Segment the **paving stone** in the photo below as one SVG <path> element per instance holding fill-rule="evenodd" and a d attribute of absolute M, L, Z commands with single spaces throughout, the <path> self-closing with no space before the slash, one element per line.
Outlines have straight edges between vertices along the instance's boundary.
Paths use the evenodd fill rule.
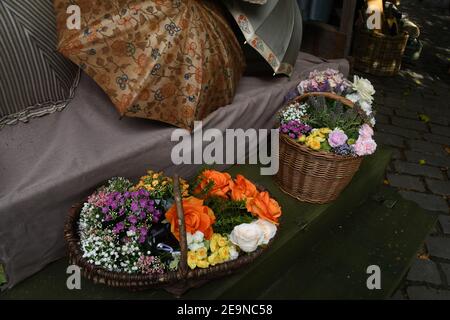
<path fill-rule="evenodd" d="M 436 195 L 421 193 L 420 192 L 400 190 L 399 192 L 404 199 L 412 201 L 416 203 L 421 207 L 428 210 L 433 211 L 438 211 L 448 213 L 449 211 L 448 205 L 446 201 L 441 197 Z"/>
<path fill-rule="evenodd" d="M 428 127 L 425 123 L 418 120 L 415 120 L 393 116 L 392 118 L 391 116 L 392 124 L 393 124 L 400 127 L 409 129 L 422 131 L 426 132 L 428 131 Z"/>
<path fill-rule="evenodd" d="M 432 123 L 440 125 L 445 126 L 449 125 L 449 117 L 446 116 L 441 113 L 435 112 L 433 109 L 433 112 L 426 111 L 428 112 L 426 113 L 429 117 L 430 119 L 430 123 Z"/>
<path fill-rule="evenodd" d="M 396 109 L 395 112 L 395 114 L 401 117 L 417 120 L 418 120 L 418 113 L 415 111 L 400 109 Z"/>
<path fill-rule="evenodd" d="M 375 138 L 376 142 L 382 145 L 392 146 L 400 148 L 404 148 L 405 147 L 404 140 L 403 138 L 396 135 L 389 134 L 378 132 L 375 134 Z"/>
<path fill-rule="evenodd" d="M 376 128 L 377 132 L 381 132 L 385 133 L 398 135 L 404 137 L 411 139 L 420 139 L 421 135 L 418 131 L 407 129 L 402 128 L 397 126 L 386 124 L 378 124 L 377 122 Z"/>
<path fill-rule="evenodd" d="M 393 109 L 389 107 L 383 106 L 377 104 L 374 109 L 377 111 L 377 117 L 379 114 L 388 115 L 393 115 L 394 113 Z M 374 100 L 377 101 L 377 99 Z"/>
<path fill-rule="evenodd" d="M 414 163 L 419 163 L 420 160 L 425 160 L 426 164 L 429 165 L 447 168 L 445 167 L 450 167 L 450 157 L 439 156 L 421 153 L 419 152 L 406 150 L 404 153 L 408 161 Z"/>
<path fill-rule="evenodd" d="M 444 263 L 440 263 L 440 266 L 446 278 L 447 284 L 447 285 L 450 284 L 450 264 Z"/>
<path fill-rule="evenodd" d="M 376 121 L 377 125 L 380 124 L 388 124 L 390 123 L 390 119 L 389 116 L 381 114 L 377 114 L 376 117 Z"/>
<path fill-rule="evenodd" d="M 425 242 L 428 251 L 431 256 L 434 257 L 439 258 L 446 259 L 450 260 L 450 238 L 438 237 L 428 237 Z"/>
<path fill-rule="evenodd" d="M 450 300 L 450 291 L 431 288 L 426 286 L 410 286 L 406 289 L 409 299 L 414 300 Z"/>
<path fill-rule="evenodd" d="M 445 145 L 449 145 L 450 147 L 450 137 L 433 134 L 426 133 L 423 135 L 425 139 L 431 142 L 440 144 Z"/>
<path fill-rule="evenodd" d="M 444 215 L 439 215 L 438 220 L 439 218 L 439 223 L 444 234 L 449 235 L 450 235 L 450 216 Z M 450 278 L 448 278 L 449 284 L 450 282 Z"/>
<path fill-rule="evenodd" d="M 450 127 L 448 126 L 443 126 L 432 124 L 430 125 L 431 131 L 434 134 L 450 137 Z"/>
<path fill-rule="evenodd" d="M 406 298 L 401 290 L 397 290 L 392 296 L 390 299 L 393 300 L 407 300 L 407 298 Z"/>
<path fill-rule="evenodd" d="M 426 165 L 421 165 L 417 163 L 411 163 L 403 161 L 397 160 L 393 163 L 395 168 L 399 173 L 404 173 L 414 175 L 418 175 L 432 178 L 443 179 L 443 175 L 440 169 Z"/>
<path fill-rule="evenodd" d="M 441 278 L 436 263 L 430 260 L 416 259 L 413 262 L 410 270 L 407 276 L 407 280 L 411 281 L 420 282 L 424 282 L 436 285 L 441 285 Z"/>
<path fill-rule="evenodd" d="M 430 179 L 426 179 L 426 183 L 430 191 L 436 194 L 442 195 L 445 196 L 450 196 L 450 181 L 445 181 Z"/>
<path fill-rule="evenodd" d="M 445 155 L 443 147 L 441 145 L 421 140 L 409 140 L 408 142 L 408 146 L 412 149 L 418 151 L 424 152 L 432 154 L 444 156 Z"/>
<path fill-rule="evenodd" d="M 392 152 L 391 157 L 392 159 L 397 160 L 403 160 L 404 158 L 403 154 L 401 150 L 402 149 L 394 148 L 391 147 L 390 149 L 391 149 L 390 151 Z"/>
<path fill-rule="evenodd" d="M 395 174 L 387 174 L 387 178 L 389 182 L 390 185 L 399 188 L 424 192 L 426 190 L 423 183 L 420 178 L 412 176 L 407 175 Z"/>
<path fill-rule="evenodd" d="M 387 93 L 384 99 L 384 105 L 388 107 L 398 108 L 402 108 L 404 107 L 406 103 L 405 99 L 397 97 L 399 92 L 397 91 L 395 92 L 385 92 Z M 390 88 L 385 88 L 386 91 L 390 90 L 388 89 Z"/>

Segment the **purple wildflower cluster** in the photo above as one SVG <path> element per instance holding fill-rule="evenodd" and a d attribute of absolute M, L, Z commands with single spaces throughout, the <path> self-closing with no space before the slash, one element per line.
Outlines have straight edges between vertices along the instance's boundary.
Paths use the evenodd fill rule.
<path fill-rule="evenodd" d="M 297 88 L 299 93 L 302 94 L 308 92 L 333 92 L 340 95 L 344 93 L 350 87 L 351 83 L 345 79 L 344 75 L 338 71 L 333 69 L 328 69 L 324 71 L 318 71 L 316 70 L 310 73 L 308 80 L 301 81 Z"/>
<path fill-rule="evenodd" d="M 297 120 L 291 120 L 286 123 L 283 123 L 280 127 L 280 133 L 288 135 L 291 139 L 296 139 L 302 136 L 302 135 L 306 135 L 310 133 L 312 129 L 311 127 Z"/>
<path fill-rule="evenodd" d="M 155 208 L 155 204 L 154 200 L 150 198 L 150 193 L 144 189 L 140 189 L 136 191 L 114 192 L 107 194 L 106 199 L 100 209 L 104 216 L 102 221 L 109 223 L 113 226 L 112 233 L 120 235 L 126 235 L 123 239 L 126 243 L 131 238 L 136 237 L 141 244 L 146 241 L 149 229 L 152 223 L 158 223 L 162 216 L 162 212 Z"/>

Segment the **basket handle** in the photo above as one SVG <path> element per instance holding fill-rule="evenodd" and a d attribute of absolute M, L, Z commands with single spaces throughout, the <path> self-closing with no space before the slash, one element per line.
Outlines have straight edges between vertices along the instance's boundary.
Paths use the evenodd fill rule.
<path fill-rule="evenodd" d="M 308 92 L 310 93 L 305 93 L 295 99 L 296 102 L 301 102 L 312 96 L 324 96 L 324 97 L 339 101 L 340 102 L 346 106 L 350 108 L 354 108 L 354 103 L 350 100 L 346 98 L 330 92 Z"/>
<path fill-rule="evenodd" d="M 180 189 L 179 177 L 176 173 L 173 178 L 174 188 L 174 197 L 175 201 L 178 220 L 180 237 L 180 250 L 181 254 L 180 259 L 179 269 L 182 278 L 185 278 L 188 272 L 187 256 L 188 250 L 185 221 L 184 216 L 184 212 L 182 204 L 182 199 Z"/>

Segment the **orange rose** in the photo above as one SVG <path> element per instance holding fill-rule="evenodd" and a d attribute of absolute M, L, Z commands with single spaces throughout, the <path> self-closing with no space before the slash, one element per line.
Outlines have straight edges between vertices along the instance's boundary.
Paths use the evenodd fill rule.
<path fill-rule="evenodd" d="M 278 203 L 274 199 L 270 198 L 268 192 L 261 192 L 254 197 L 249 199 L 246 206 L 248 211 L 256 216 L 260 218 L 271 222 L 278 225 L 278 219 L 281 215 L 281 209 Z"/>
<path fill-rule="evenodd" d="M 214 170 L 205 170 L 202 174 L 202 180 L 197 187 L 194 192 L 197 193 L 201 193 L 201 191 L 205 189 L 209 182 L 212 181 L 214 184 L 209 193 L 208 196 L 215 196 L 224 198 L 228 198 L 227 194 L 230 190 L 230 186 L 231 176 L 227 173 L 222 173 L 218 171 Z"/>
<path fill-rule="evenodd" d="M 193 234 L 197 231 L 201 231 L 206 239 L 210 239 L 213 233 L 212 225 L 215 223 L 215 216 L 212 210 L 208 207 L 203 205 L 203 200 L 193 197 L 189 197 L 182 200 L 182 204 L 184 212 L 186 232 Z M 172 234 L 180 241 L 180 236 L 178 218 L 175 203 L 166 213 L 166 219 L 170 222 Z"/>
<path fill-rule="evenodd" d="M 251 182 L 241 175 L 237 175 L 235 181 L 230 181 L 231 194 L 231 198 L 233 201 L 237 201 L 244 200 L 246 199 L 255 197 L 257 194 L 257 190 L 255 185 Z"/>

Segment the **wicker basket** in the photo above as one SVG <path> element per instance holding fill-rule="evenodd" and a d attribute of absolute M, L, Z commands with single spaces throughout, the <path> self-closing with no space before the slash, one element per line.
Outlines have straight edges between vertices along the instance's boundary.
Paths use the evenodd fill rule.
<path fill-rule="evenodd" d="M 403 56 L 408 38 L 408 33 L 405 32 L 396 36 L 390 36 L 377 32 L 373 32 L 362 29 L 358 29 L 355 34 L 354 45 L 353 49 L 354 65 L 355 69 L 364 72 L 379 76 L 393 76 L 397 75 L 401 67 L 402 58 Z"/>
<path fill-rule="evenodd" d="M 318 151 L 313 150 L 304 145 L 297 142 L 285 135 L 280 135 L 279 161 L 280 165 L 279 170 L 275 178 L 276 182 L 282 191 L 301 201 L 312 203 L 321 204 L 330 202 L 336 199 L 344 188 L 347 186 L 358 169 L 362 161 L 362 157 L 346 156 L 338 155 L 330 152 Z M 301 102 L 311 96 L 324 96 L 341 102 L 348 107 L 353 107 L 353 103 L 349 100 L 343 97 L 330 93 L 319 92 L 315 93 L 307 93 L 295 99 L 296 102 Z"/>
<path fill-rule="evenodd" d="M 82 275 L 95 283 L 104 284 L 113 287 L 119 287 L 134 290 L 143 290 L 153 288 L 163 288 L 178 297 L 191 288 L 197 287 L 202 285 L 210 280 L 228 275 L 249 264 L 265 251 L 272 243 L 274 239 L 269 242 L 268 246 L 262 247 L 251 253 L 239 256 L 236 260 L 233 260 L 204 269 L 190 269 L 187 264 L 187 254 L 188 250 L 184 220 L 184 214 L 181 202 L 181 195 L 179 185 L 179 180 L 177 176 L 174 177 L 174 188 L 175 200 L 180 228 L 180 240 L 181 254 L 179 267 L 177 271 L 168 272 L 161 275 L 135 274 L 112 272 L 91 264 L 84 258 L 80 246 L 80 240 L 78 230 L 78 221 L 83 204 L 74 205 L 70 210 L 68 218 L 65 225 L 64 235 L 68 249 L 70 263 L 79 266 L 82 270 Z"/>

